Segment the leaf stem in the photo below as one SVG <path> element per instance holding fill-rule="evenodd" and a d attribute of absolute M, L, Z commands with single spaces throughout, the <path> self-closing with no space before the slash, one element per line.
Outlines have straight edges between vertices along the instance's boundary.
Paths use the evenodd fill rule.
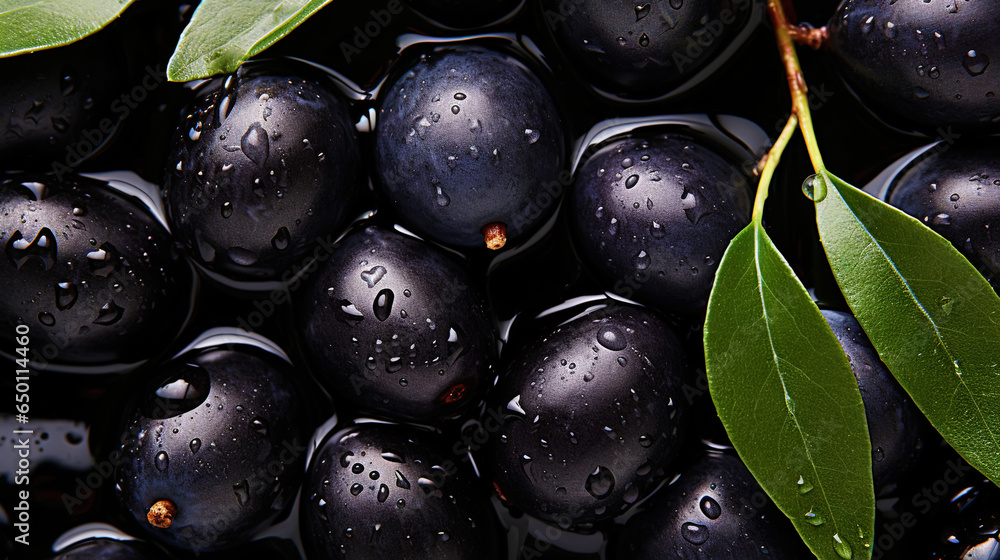
<path fill-rule="evenodd" d="M 793 113 L 787 122 L 778 138 L 764 159 L 753 211 L 753 222 L 760 224 L 762 220 L 764 203 L 767 197 L 771 180 L 782 155 L 798 125 L 798 117 Z"/>
<path fill-rule="evenodd" d="M 767 5 L 768 11 L 774 26 L 780 54 L 785 67 L 792 100 L 792 109 L 793 115 L 797 116 L 813 167 L 816 173 L 826 171 L 814 132 L 807 94 L 808 89 L 803 76 L 792 36 L 789 30 L 791 26 L 786 17 L 782 0 L 768 0 Z"/>

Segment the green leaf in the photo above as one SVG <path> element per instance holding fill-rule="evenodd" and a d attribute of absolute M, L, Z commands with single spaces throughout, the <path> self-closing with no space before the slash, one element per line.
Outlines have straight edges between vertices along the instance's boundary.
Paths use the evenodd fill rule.
<path fill-rule="evenodd" d="M 818 227 L 827 256 L 844 296 L 885 363 L 930 422 L 969 463 L 992 480 L 1000 484 L 1000 298 L 974 267 L 948 242 L 919 221 L 828 174 L 827 197 L 816 203 Z"/>
<path fill-rule="evenodd" d="M 134 0 L 0 0 L 0 58 L 51 48 L 71 43 L 97 32 L 119 16 Z"/>
<path fill-rule="evenodd" d="M 234 71 L 242 62 L 262 51 L 290 32 L 331 0 L 203 0 L 194 13 L 191 21 L 183 31 L 177 46 L 169 62 L 167 76 L 170 81 L 186 81 Z"/>
<path fill-rule="evenodd" d="M 737 452 L 764 490 L 789 518 L 813 553 L 820 559 L 870 558 L 875 509 L 870 440 L 858 385 L 843 350 L 815 304 L 759 224 L 755 221 L 734 238 L 719 267 L 709 303 L 704 335 L 709 388 L 720 417 Z"/>

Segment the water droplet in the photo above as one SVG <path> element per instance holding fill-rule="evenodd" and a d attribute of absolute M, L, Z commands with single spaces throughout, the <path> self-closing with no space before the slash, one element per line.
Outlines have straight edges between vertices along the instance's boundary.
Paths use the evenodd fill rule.
<path fill-rule="evenodd" d="M 459 92 L 454 94 L 454 99 L 459 100 L 459 101 L 464 100 L 467 98 L 466 94 L 462 93 L 463 92 Z"/>
<path fill-rule="evenodd" d="M 589 382 L 593 380 L 594 379 L 594 375 L 589 372 L 584 374 L 583 379 L 584 382 Z"/>
<path fill-rule="evenodd" d="M 252 419 L 251 425 L 254 431 L 259 434 L 263 435 L 267 435 L 267 425 L 265 421 L 259 418 Z"/>
<path fill-rule="evenodd" d="M 940 213 L 933 218 L 932 223 L 936 225 L 950 225 L 950 216 L 945 213 Z"/>
<path fill-rule="evenodd" d="M 527 128 L 523 131 L 529 143 L 529 144 L 533 144 L 539 140 L 540 134 L 538 130 Z"/>
<path fill-rule="evenodd" d="M 928 71 L 928 76 L 933 79 L 936 79 L 940 77 L 940 69 L 936 66 L 932 66 Z"/>
<path fill-rule="evenodd" d="M 60 80 L 60 91 L 65 96 L 71 95 L 74 91 L 76 87 L 76 77 L 73 70 L 67 66 L 62 69 Z"/>
<path fill-rule="evenodd" d="M 894 22 L 885 22 L 883 33 L 887 38 L 892 39 L 896 37 L 897 31 Z"/>
<path fill-rule="evenodd" d="M 969 74 L 973 76 L 977 76 L 984 73 L 989 64 L 990 61 L 988 57 L 985 53 L 980 53 L 975 50 L 969 50 L 964 58 L 963 65 Z"/>
<path fill-rule="evenodd" d="M 223 218 L 228 218 L 232 216 L 233 212 L 233 206 L 231 202 L 227 201 L 222 204 L 221 209 L 221 214 Z"/>
<path fill-rule="evenodd" d="M 875 462 L 882 462 L 885 458 L 885 452 L 882 447 L 877 447 L 873 452 L 873 458 Z"/>
<path fill-rule="evenodd" d="M 650 448 L 653 443 L 653 438 L 648 435 L 642 434 L 638 439 L 640 445 L 645 448 Z"/>
<path fill-rule="evenodd" d="M 813 485 L 806 480 L 805 480 L 803 476 L 800 476 L 797 482 L 798 488 L 800 494 L 807 494 L 813 489 Z"/>
<path fill-rule="evenodd" d="M 820 526 L 824 524 L 824 521 L 821 516 L 820 516 L 811 510 L 804 514 L 805 519 L 808 524 L 815 526 Z"/>
<path fill-rule="evenodd" d="M 275 233 L 271 240 L 271 244 L 274 249 L 278 251 L 282 251 L 288 248 L 291 240 L 291 236 L 289 231 L 286 226 L 282 226 Z"/>
<path fill-rule="evenodd" d="M 431 479 L 426 477 L 419 477 L 417 481 L 418 487 L 422 489 L 425 493 L 429 494 L 434 492 L 438 490 L 437 483 Z"/>
<path fill-rule="evenodd" d="M 368 288 L 372 288 L 386 275 L 387 271 L 385 267 L 381 266 L 375 266 L 369 270 L 361 272 L 360 276 L 367 284 Z"/>
<path fill-rule="evenodd" d="M 664 238 L 666 234 L 665 230 L 661 224 L 655 221 L 654 220 L 651 224 L 649 231 L 651 236 L 656 239 L 660 239 Z"/>
<path fill-rule="evenodd" d="M 684 539 L 694 545 L 702 545 L 708 540 L 709 534 L 708 527 L 698 524 L 690 522 L 685 522 L 681 527 L 681 534 Z"/>
<path fill-rule="evenodd" d="M 401 498 L 402 499 L 398 499 L 396 503 L 397 508 L 404 508 L 406 504 L 405 500 Z"/>
<path fill-rule="evenodd" d="M 806 178 L 802 184 L 802 192 L 806 197 L 815 202 L 820 202 L 825 198 L 827 190 L 827 185 L 823 177 L 818 174 L 814 174 Z"/>
<path fill-rule="evenodd" d="M 626 489 L 625 493 L 623 496 L 623 501 L 627 504 L 632 504 L 636 502 L 638 498 L 639 494 L 639 489 L 637 485 L 632 485 Z"/>
<path fill-rule="evenodd" d="M 455 115 L 459 114 L 460 110 L 461 110 L 459 105 L 453 105 L 451 108 L 451 112 Z"/>
<path fill-rule="evenodd" d="M 387 451 L 380 454 L 382 458 L 387 461 L 401 464 L 405 463 L 405 459 L 403 455 L 395 453 L 396 452 Z"/>
<path fill-rule="evenodd" d="M 379 503 L 383 503 L 387 500 L 389 493 L 389 487 L 385 484 L 381 484 L 378 490 L 377 495 L 377 500 Z"/>
<path fill-rule="evenodd" d="M 650 40 L 648 35 L 645 32 L 640 35 L 639 41 L 639 45 L 642 47 L 647 47 L 649 44 Z"/>
<path fill-rule="evenodd" d="M 62 117 L 52 117 L 51 122 L 56 131 L 61 133 L 65 132 L 69 129 L 70 123 L 66 118 Z"/>
<path fill-rule="evenodd" d="M 149 418 L 163 419 L 178 415 L 191 410 L 200 405 L 207 396 L 210 390 L 210 380 L 207 374 L 198 366 L 187 364 L 178 372 L 170 377 L 158 388 L 140 403 L 143 414 Z"/>
<path fill-rule="evenodd" d="M 960 195 L 956 193 L 953 193 L 949 198 L 951 199 L 950 200 L 954 202 L 959 200 L 960 199 Z"/>
<path fill-rule="evenodd" d="M 241 482 L 233 485 L 233 491 L 241 507 L 245 507 L 250 498 L 249 489 L 249 484 L 246 479 Z"/>
<path fill-rule="evenodd" d="M 56 322 L 55 318 L 52 314 L 48 312 L 43 311 L 37 314 L 37 320 L 42 324 L 46 326 L 53 326 Z"/>
<path fill-rule="evenodd" d="M 346 452 L 341 455 L 339 461 L 340 465 L 344 468 L 349 467 L 351 463 L 350 460 L 354 455 L 352 452 Z"/>
<path fill-rule="evenodd" d="M 619 357 L 618 356 L 617 361 L 620 366 L 625 367 L 627 364 L 627 358 L 623 357 Z"/>
<path fill-rule="evenodd" d="M 364 466 L 360 463 L 355 463 L 352 467 L 351 469 L 352 473 L 356 474 L 360 474 L 365 471 L 364 470 Z"/>
<path fill-rule="evenodd" d="M 722 513 L 721 507 L 716 500 L 709 496 L 704 496 L 700 502 L 700 508 L 703 514 L 710 519 L 714 520 L 719 518 Z"/>
<path fill-rule="evenodd" d="M 621 163 L 621 165 L 623 169 L 627 169 L 633 166 L 634 165 L 634 161 L 630 158 L 624 158 Z"/>
<path fill-rule="evenodd" d="M 525 417 L 526 413 L 522 406 L 521 407 L 520 400 L 521 396 L 522 395 L 518 394 L 509 401 L 506 406 L 507 410 L 509 410 L 519 414 Z"/>
<path fill-rule="evenodd" d="M 934 32 L 933 36 L 934 36 L 936 44 L 937 44 L 938 50 L 944 50 L 946 47 L 946 43 L 943 37 L 940 32 Z"/>
<path fill-rule="evenodd" d="M 640 251 L 634 258 L 633 262 L 634 266 L 637 270 L 644 270 L 650 266 L 651 262 L 651 257 L 644 251 Z"/>
<path fill-rule="evenodd" d="M 363 487 L 364 486 L 359 483 L 355 483 L 351 486 L 350 491 L 350 492 L 353 496 L 357 496 L 363 491 Z"/>
<path fill-rule="evenodd" d="M 916 87 L 914 90 L 914 97 L 918 99 L 926 99 L 930 95 L 928 91 L 920 87 Z"/>
<path fill-rule="evenodd" d="M 95 324 L 106 325 L 111 325 L 119 321 L 124 313 L 124 309 L 118 305 L 113 299 L 109 299 L 99 310 L 97 318 L 92 321 Z"/>
<path fill-rule="evenodd" d="M 611 470 L 603 466 L 598 466 L 587 478 L 585 482 L 585 488 L 594 498 L 599 499 L 603 498 L 614 490 L 615 479 Z"/>
<path fill-rule="evenodd" d="M 623 332 L 615 326 L 606 325 L 597 333 L 597 340 L 600 345 L 612 351 L 619 351 L 625 349 L 627 345 L 627 339 Z"/>
<path fill-rule="evenodd" d="M 190 441 L 189 446 L 193 455 L 200 450 L 201 444 L 201 439 L 195 438 Z"/>
<path fill-rule="evenodd" d="M 674 9 L 678 10 L 682 8 L 683 4 L 683 0 L 670 0 L 669 5 Z"/>
<path fill-rule="evenodd" d="M 874 16 L 869 16 L 862 24 L 860 29 L 863 34 L 866 34 L 870 32 L 874 18 Z"/>
<path fill-rule="evenodd" d="M 717 212 L 711 205 L 707 202 L 699 189 L 689 190 L 685 187 L 682 193 L 681 202 L 681 206 L 685 213 L 685 215 L 693 225 L 697 225 L 700 220 L 706 215 Z"/>
<path fill-rule="evenodd" d="M 639 176 L 637 174 L 633 174 L 626 179 L 625 184 L 626 189 L 630 189 L 636 186 L 639 180 Z"/>
<path fill-rule="evenodd" d="M 841 539 L 837 533 L 833 537 L 833 544 L 835 552 L 842 558 L 845 560 L 850 560 L 853 556 L 853 552 L 849 544 Z"/>
<path fill-rule="evenodd" d="M 227 257 L 233 262 L 242 266 L 250 266 L 256 263 L 259 257 L 256 253 L 242 247 L 235 246 L 227 248 L 226 253 Z"/>
<path fill-rule="evenodd" d="M 19 271 L 29 260 L 36 259 L 41 261 L 45 270 L 49 270 L 55 263 L 57 258 L 57 244 L 55 235 L 48 227 L 42 227 L 30 242 L 25 240 L 20 230 L 16 230 L 9 236 L 5 251 L 6 255 L 16 266 Z"/>
<path fill-rule="evenodd" d="M 241 139 L 241 149 L 246 156 L 258 166 L 263 166 L 267 159 L 269 154 L 269 138 L 267 132 L 260 124 L 255 122 L 248 129 Z"/>
<path fill-rule="evenodd" d="M 403 489 L 410 490 L 411 486 L 409 482 L 403 474 L 398 470 L 395 471 L 396 482 L 396 486 Z"/>
<path fill-rule="evenodd" d="M 648 3 L 644 4 L 635 6 L 635 11 L 636 21 L 639 21 L 648 15 L 649 15 L 652 6 Z"/>
<path fill-rule="evenodd" d="M 156 467 L 159 471 L 164 472 L 168 469 L 169 461 L 167 453 L 164 451 L 160 451 L 155 457 L 155 463 Z"/>
<path fill-rule="evenodd" d="M 624 37 L 620 36 L 617 39 L 617 41 L 619 45 L 624 46 L 626 45 L 626 41 Z"/>
<path fill-rule="evenodd" d="M 376 317 L 381 321 L 385 321 L 391 313 L 394 296 L 393 292 L 387 288 L 382 290 L 377 294 L 373 304 L 373 311 Z"/>
<path fill-rule="evenodd" d="M 345 323 L 353 325 L 363 320 L 363 314 L 358 310 L 354 304 L 347 300 L 343 300 L 339 301 L 341 313 L 337 316 Z"/>
<path fill-rule="evenodd" d="M 442 188 L 439 185 L 436 189 L 436 199 L 437 205 L 441 207 L 447 207 L 450 203 L 450 198 L 447 194 L 443 192 Z"/>

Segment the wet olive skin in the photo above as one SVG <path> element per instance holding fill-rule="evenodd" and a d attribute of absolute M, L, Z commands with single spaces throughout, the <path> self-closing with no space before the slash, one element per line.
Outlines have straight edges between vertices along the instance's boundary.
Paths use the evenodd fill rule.
<path fill-rule="evenodd" d="M 526 347 L 509 365 L 488 400 L 484 425 L 497 424 L 480 461 L 488 468 L 502 500 L 515 508 L 566 529 L 586 530 L 593 524 L 619 515 L 653 490 L 666 474 L 666 468 L 677 453 L 686 423 L 686 401 L 682 388 L 688 373 L 681 345 L 669 326 L 651 312 L 636 306 L 612 305 L 564 324 Z"/>
<path fill-rule="evenodd" d="M 5 76 L 0 83 L 0 169 L 45 172 L 70 173 L 94 154 L 101 152 L 117 131 L 120 122 L 133 111 L 136 103 L 126 96 L 127 73 L 121 38 L 112 30 L 66 46 L 0 59 L 0 75 Z"/>
<path fill-rule="evenodd" d="M 174 230 L 192 256 L 208 268 L 232 279 L 289 280 L 291 264 L 302 258 L 322 236 L 345 227 L 362 181 L 361 159 L 356 132 L 344 101 L 334 91 L 332 82 L 304 64 L 283 60 L 246 63 L 233 75 L 215 79 L 198 90 L 197 97 L 176 130 L 171 155 L 165 163 L 163 194 Z"/>
<path fill-rule="evenodd" d="M 461 264 L 450 255 L 419 239 L 380 227 L 358 227 L 339 242 L 331 257 L 295 296 L 297 315 L 295 326 L 315 373 L 332 387 L 334 394 L 369 413 L 388 418 L 431 422 L 469 410 L 493 384 L 496 349 L 495 336 L 482 293 Z"/>
<path fill-rule="evenodd" d="M 121 435 L 120 464 L 115 473 L 115 496 L 121 508 L 146 537 L 173 548 L 194 551 L 211 551 L 235 546 L 263 529 L 294 500 L 306 460 L 308 434 L 303 403 L 291 377 L 297 374 L 293 366 L 273 355 L 244 343 L 193 350 L 157 368 L 125 415 Z M 177 509 L 169 528 L 154 527 L 147 519 L 148 508 L 162 500 L 169 500 Z"/>
<path fill-rule="evenodd" d="M 0 308 L 5 352 L 13 349 L 19 323 L 26 326 L 32 341 L 33 366 L 62 370 L 88 368 L 98 373 L 116 372 L 119 365 L 139 363 L 157 356 L 172 342 L 187 321 L 194 289 L 194 276 L 190 265 L 172 249 L 168 232 L 139 201 L 93 179 L 69 175 L 60 180 L 51 175 L 11 174 L 0 175 L 0 241 L 6 258 L 0 259 L 0 276 L 10 279 Z"/>
<path fill-rule="evenodd" d="M 445 560 L 502 557 L 494 514 L 481 490 L 476 486 L 474 473 L 458 457 L 436 447 L 432 436 L 401 425 L 368 423 L 350 426 L 329 435 L 312 457 L 304 485 L 299 515 L 305 547 L 309 558 L 314 560 L 344 558 L 350 560 L 384 559 L 387 554 L 400 559 L 439 558 Z"/>
<path fill-rule="evenodd" d="M 578 252 L 605 283 L 624 296 L 653 305 L 662 310 L 685 314 L 699 313 L 705 309 L 719 263 L 732 238 L 750 222 L 750 181 L 728 157 L 720 154 L 703 142 L 684 134 L 668 133 L 647 138 L 639 137 L 618 140 L 602 148 L 585 161 L 577 173 L 570 201 L 571 227 Z"/>
<path fill-rule="evenodd" d="M 846 353 L 858 383 L 864 405 L 872 445 L 873 465 L 873 476 L 876 492 L 899 479 L 914 462 L 920 442 L 919 433 L 919 411 L 879 357 L 877 352 L 855 318 L 848 313 L 822 309 L 823 315 Z"/>
<path fill-rule="evenodd" d="M 713 450 L 708 452 L 656 495 L 647 505 L 645 510 L 629 520 L 618 540 L 617 557 L 649 560 L 667 557 L 694 560 L 707 560 L 719 558 L 753 558 L 796 559 L 812 556 L 802 543 L 791 524 L 773 504 L 736 455 Z"/>
<path fill-rule="evenodd" d="M 541 12 L 547 27 L 580 74 L 590 83 L 610 93 L 628 98 L 644 99 L 664 94 L 691 78 L 713 61 L 719 53 L 729 45 L 750 21 L 754 3 L 750 0 L 658 0 L 650 2 L 638 2 L 627 0 L 576 0 L 570 3 L 559 0 L 543 0 Z"/>
<path fill-rule="evenodd" d="M 1000 241 L 990 228 L 1000 217 L 1000 151 L 1000 141 L 995 138 L 984 138 L 957 142 L 954 146 L 941 145 L 928 151 L 894 178 L 888 202 L 917 219 L 949 241 L 973 263 L 988 280 L 993 281 L 1000 272 Z"/>
<path fill-rule="evenodd" d="M 564 131 L 555 105 L 542 83 L 526 65 L 510 55 L 481 47 L 441 47 L 415 61 L 385 92 L 375 133 L 375 168 L 384 200 L 399 213 L 402 222 L 420 235 L 449 246 L 468 248 L 484 246 L 483 227 L 495 223 L 505 223 L 508 243 L 514 244 L 524 240 L 553 214 L 566 182 L 560 183 L 565 157 Z"/>
<path fill-rule="evenodd" d="M 94 538 L 75 545 L 57 555 L 51 557 L 51 560 L 154 560 L 166 557 L 150 545 L 137 541 L 122 541 L 105 538 Z"/>
<path fill-rule="evenodd" d="M 995 33 L 994 4 L 981 1 L 936 2 L 916 1 L 884 2 L 878 0 L 844 0 L 828 23 L 830 37 L 828 45 L 833 60 L 845 81 L 879 114 L 891 116 L 893 122 L 942 135 L 936 128 L 963 130 L 990 127 L 1000 115 L 1000 66 L 991 60 L 1000 56 L 1000 37 Z"/>

